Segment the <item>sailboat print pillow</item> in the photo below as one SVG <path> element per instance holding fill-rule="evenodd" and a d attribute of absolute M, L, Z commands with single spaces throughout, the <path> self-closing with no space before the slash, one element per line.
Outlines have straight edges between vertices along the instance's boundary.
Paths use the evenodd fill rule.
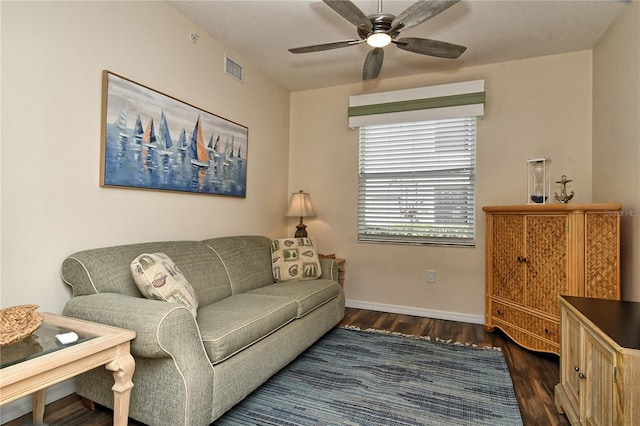
<path fill-rule="evenodd" d="M 277 282 L 291 280 L 303 280 L 316 279 L 321 276 L 321 268 L 316 246 L 315 240 L 310 238 L 290 238 L 273 240 L 271 248 L 274 280 Z"/>
<path fill-rule="evenodd" d="M 186 278 L 172 260 L 165 253 L 157 253 L 153 254 L 142 254 L 132 261 L 130 266 L 135 283 L 143 295 L 149 299 L 178 303 L 183 305 L 190 310 L 194 318 L 196 318 L 198 305 L 197 297 L 192 287 Z"/>

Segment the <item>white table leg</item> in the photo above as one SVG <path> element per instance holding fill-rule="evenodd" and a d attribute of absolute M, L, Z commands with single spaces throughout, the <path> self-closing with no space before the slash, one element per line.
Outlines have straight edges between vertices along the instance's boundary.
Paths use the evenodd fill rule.
<path fill-rule="evenodd" d="M 135 362 L 133 357 L 128 353 L 126 355 L 115 360 L 105 365 L 108 370 L 113 371 L 113 374 L 115 383 L 112 389 L 114 393 L 114 415 L 113 426 L 127 426 L 130 400 L 130 393 L 133 386 L 132 377 L 135 367 Z"/>
<path fill-rule="evenodd" d="M 45 408 L 46 392 L 46 387 L 36 392 L 32 395 L 33 401 L 33 420 L 35 424 L 43 423 L 43 420 Z"/>

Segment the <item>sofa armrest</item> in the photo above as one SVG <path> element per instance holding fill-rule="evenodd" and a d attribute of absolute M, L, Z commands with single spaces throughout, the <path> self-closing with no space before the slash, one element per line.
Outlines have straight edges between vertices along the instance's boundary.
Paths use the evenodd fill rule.
<path fill-rule="evenodd" d="M 171 357 L 180 352 L 200 350 L 204 351 L 197 323 L 188 309 L 177 304 L 128 296 L 114 293 L 101 293 L 72 298 L 65 306 L 63 314 L 68 316 L 131 330 L 136 331 L 136 337 L 131 343 L 131 354 L 148 358 Z"/>
<path fill-rule="evenodd" d="M 328 258 L 321 258 L 320 262 L 322 273 L 320 277 L 322 279 L 329 279 L 338 282 L 339 280 L 339 275 L 338 266 L 334 259 Z"/>

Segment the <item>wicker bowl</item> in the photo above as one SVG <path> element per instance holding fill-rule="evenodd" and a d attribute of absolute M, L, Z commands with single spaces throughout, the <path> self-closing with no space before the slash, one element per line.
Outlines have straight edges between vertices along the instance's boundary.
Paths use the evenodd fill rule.
<path fill-rule="evenodd" d="M 42 315 L 36 311 L 39 305 L 20 305 L 0 310 L 0 346 L 8 345 L 19 341 L 25 338 L 35 331 L 42 324 L 44 319 Z"/>

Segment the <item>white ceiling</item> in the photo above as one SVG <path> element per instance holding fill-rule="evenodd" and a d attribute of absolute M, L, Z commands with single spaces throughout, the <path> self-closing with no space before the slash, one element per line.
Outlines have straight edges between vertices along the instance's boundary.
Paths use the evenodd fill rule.
<path fill-rule="evenodd" d="M 468 48 L 459 59 L 454 60 L 429 57 L 401 50 L 392 45 L 385 48 L 385 59 L 379 78 L 388 78 L 561 53 L 592 49 L 626 3 L 614 0 L 469 0 L 464 0 L 437 16 L 415 27 L 402 32 L 400 37 L 423 37 L 462 45 Z M 236 51 L 283 86 L 294 91 L 361 82 L 362 65 L 370 47 L 364 44 L 333 50 L 295 55 L 286 50 L 290 48 L 358 38 L 355 27 L 321 1 L 293 0 L 216 0 L 212 1 L 168 1 L 170 5 L 228 47 Z M 382 6 L 382 12 L 397 15 L 415 2 L 410 0 L 384 0 Z M 378 0 L 354 0 L 355 4 L 367 15 L 377 13 Z"/>

